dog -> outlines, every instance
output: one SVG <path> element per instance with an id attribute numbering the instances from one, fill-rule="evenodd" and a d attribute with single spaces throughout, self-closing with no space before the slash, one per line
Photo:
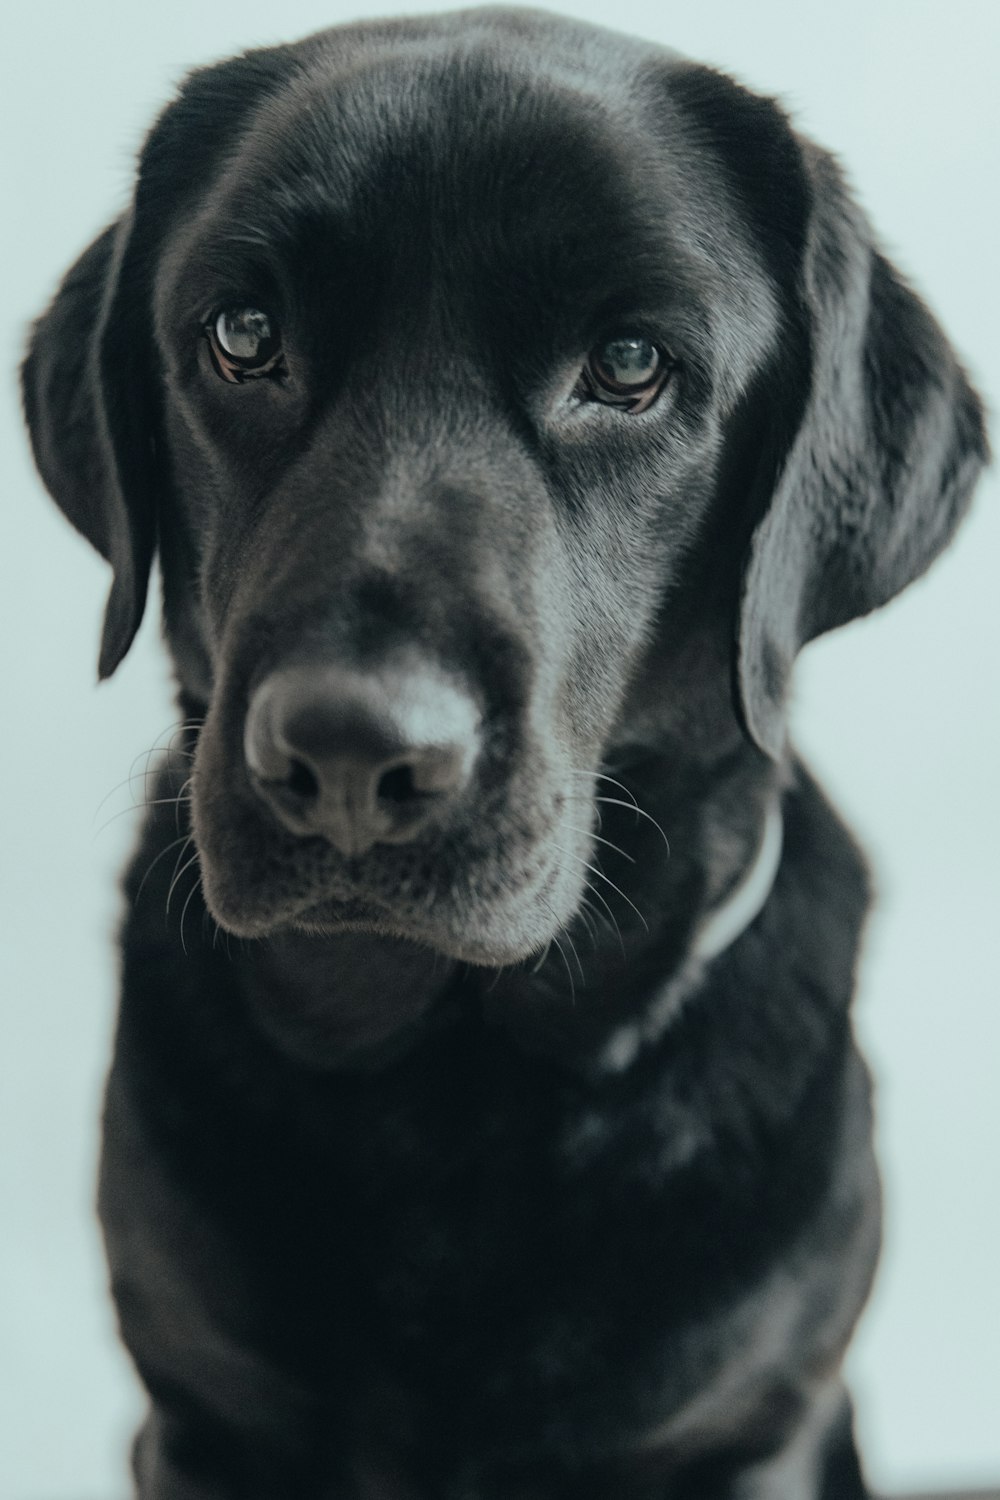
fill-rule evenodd
<path id="1" fill-rule="evenodd" d="M 795 131 L 777 104 L 664 49 L 536 11 L 483 10 L 338 28 L 191 74 L 144 143 L 132 205 L 79 259 L 34 330 L 22 377 L 26 416 L 44 484 L 114 569 L 98 670 L 113 672 L 138 628 L 155 553 L 184 729 L 165 760 L 126 886 L 122 1006 L 107 1093 L 99 1202 L 121 1332 L 150 1397 L 132 1461 L 140 1500 L 861 1500 L 866 1490 L 840 1365 L 878 1258 L 879 1204 L 867 1074 L 852 1037 L 849 1000 L 869 891 L 863 856 L 788 743 L 785 712 L 794 659 L 803 643 L 884 603 L 927 568 L 959 524 L 988 449 L 980 403 L 933 317 L 884 257 L 832 158 Z"/>

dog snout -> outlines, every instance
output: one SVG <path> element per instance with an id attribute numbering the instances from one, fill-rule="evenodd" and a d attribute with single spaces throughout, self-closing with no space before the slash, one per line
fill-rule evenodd
<path id="1" fill-rule="evenodd" d="M 320 835 L 347 857 L 362 854 L 378 843 L 407 843 L 441 820 L 471 783 L 480 744 L 480 715 L 475 701 L 462 686 L 428 668 L 387 668 L 365 671 L 329 664 L 300 664 L 273 670 L 252 693 L 245 722 L 244 753 L 252 787 L 287 829 L 301 836 Z"/>

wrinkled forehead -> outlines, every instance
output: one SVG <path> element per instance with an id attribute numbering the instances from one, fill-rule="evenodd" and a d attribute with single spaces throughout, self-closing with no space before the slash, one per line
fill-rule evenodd
<path id="1" fill-rule="evenodd" d="M 412 284 L 488 286 L 515 283 L 553 304 L 683 305 L 688 317 L 725 328 L 734 319 L 756 323 L 766 345 L 774 328 L 773 296 L 760 259 L 725 186 L 723 173 L 670 99 L 670 57 L 602 67 L 553 64 L 494 46 L 396 47 L 348 57 L 320 56 L 295 84 L 264 103 L 188 231 L 201 261 L 231 268 L 241 258 L 271 265 L 279 278 L 290 266 L 356 265 L 409 276 Z"/>

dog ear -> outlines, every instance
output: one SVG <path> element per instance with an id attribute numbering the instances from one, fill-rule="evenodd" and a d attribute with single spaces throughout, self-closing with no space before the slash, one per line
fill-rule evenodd
<path id="1" fill-rule="evenodd" d="M 807 218 L 799 287 L 811 352 L 811 379 L 800 422 L 780 466 L 772 496 L 751 538 L 739 614 L 736 672 L 739 705 L 748 734 L 773 759 L 783 753 L 785 697 L 794 657 L 807 641 L 881 605 L 920 575 L 946 544 L 965 511 L 976 478 L 988 454 L 981 406 L 943 335 L 926 308 L 875 248 L 865 218 L 849 199 L 833 159 L 807 143 L 801 143 L 811 205 Z"/>
<path id="2" fill-rule="evenodd" d="M 126 654 L 141 621 L 156 538 L 162 476 L 156 459 L 161 400 L 152 339 L 152 283 L 163 237 L 211 177 L 255 105 L 299 68 L 293 48 L 262 49 L 192 73 L 150 132 L 141 153 L 133 207 L 92 244 L 66 276 L 51 306 L 35 326 L 22 372 L 23 401 L 36 463 L 46 485 L 69 519 L 112 565 L 114 575 L 105 618 L 98 674 L 107 678 Z"/>
<path id="3" fill-rule="evenodd" d="M 106 611 L 99 666 L 100 677 L 110 675 L 128 650 L 142 617 L 156 536 L 154 425 L 149 377 L 144 365 L 144 340 L 128 304 L 126 267 L 132 235 L 131 213 L 101 234 L 67 274 L 50 308 L 36 325 L 22 372 L 24 405 L 36 462 L 46 486 L 73 524 L 112 565 L 114 577 Z"/>

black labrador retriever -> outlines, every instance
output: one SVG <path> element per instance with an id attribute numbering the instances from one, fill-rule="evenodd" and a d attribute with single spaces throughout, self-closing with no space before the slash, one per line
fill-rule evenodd
<path id="1" fill-rule="evenodd" d="M 155 549 L 185 731 L 165 764 L 128 885 L 123 1004 L 108 1095 L 100 1202 L 122 1332 L 151 1397 L 133 1461 L 141 1500 L 850 1500 L 865 1493 L 839 1368 L 876 1262 L 879 1216 L 867 1084 L 847 1014 L 867 888 L 863 858 L 786 742 L 785 705 L 794 656 L 805 641 L 881 604 L 921 573 L 952 535 L 987 451 L 980 405 L 934 320 L 884 258 L 829 156 L 795 133 L 776 104 L 659 48 L 535 12 L 481 11 L 336 29 L 194 73 L 146 140 L 132 206 L 79 260 L 36 329 L 23 375 L 39 470 L 62 509 L 114 566 L 99 671 L 112 673 L 138 627 Z"/>

